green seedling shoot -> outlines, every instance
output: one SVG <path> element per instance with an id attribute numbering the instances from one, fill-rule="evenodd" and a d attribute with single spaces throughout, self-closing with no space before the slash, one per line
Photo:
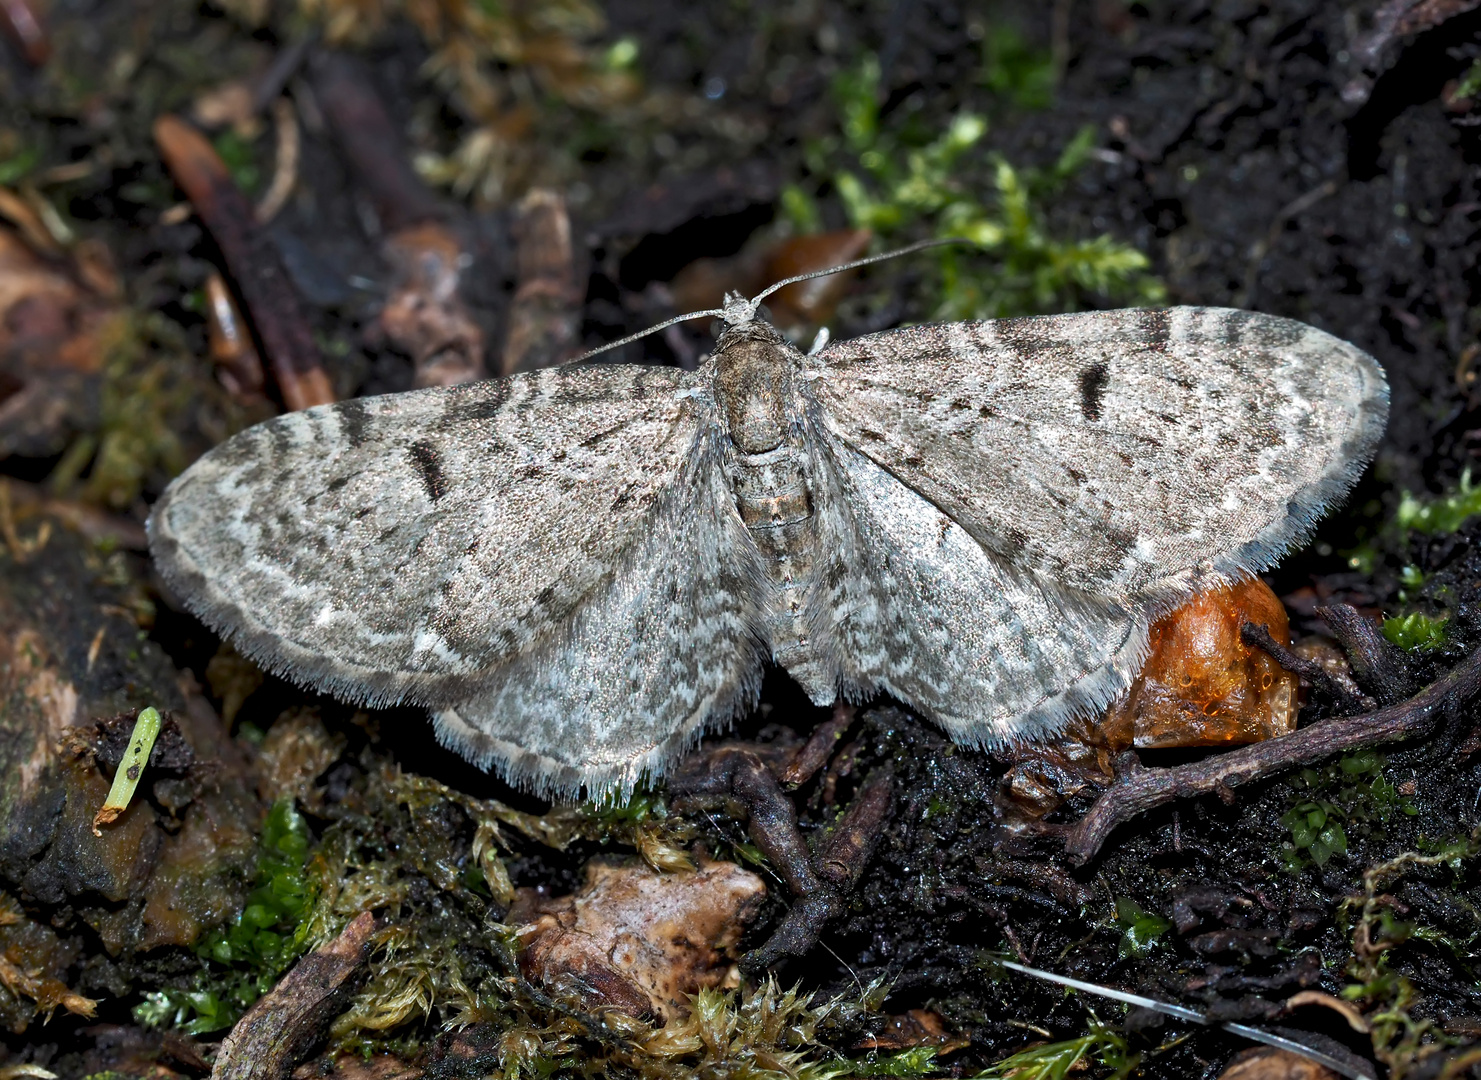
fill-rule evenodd
<path id="1" fill-rule="evenodd" d="M 137 787 L 163 723 L 161 715 L 155 707 L 147 707 L 138 714 L 129 744 L 115 774 L 109 794 L 94 818 L 93 831 L 95 836 L 102 836 L 100 826 L 112 823 L 126 810 Z"/>

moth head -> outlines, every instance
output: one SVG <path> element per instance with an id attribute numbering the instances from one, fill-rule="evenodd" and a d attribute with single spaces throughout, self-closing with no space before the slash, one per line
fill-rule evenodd
<path id="1" fill-rule="evenodd" d="M 755 319 L 759 306 L 759 297 L 755 300 L 748 299 L 739 293 L 731 291 L 726 294 L 721 317 L 727 326 L 732 327 L 748 324 Z"/>
<path id="2" fill-rule="evenodd" d="M 674 317 L 638 333 L 629 335 L 589 351 L 574 359 L 572 363 L 585 361 L 599 354 L 651 335 L 678 323 L 701 318 L 721 318 L 726 325 L 727 330 L 758 325 L 756 317 L 762 301 L 773 293 L 791 284 L 867 265 L 943 244 L 974 243 L 962 238 L 946 238 L 920 242 L 889 252 L 852 261 L 841 265 L 794 276 L 774 283 L 749 300 L 735 291 L 726 294 L 723 308 L 700 311 Z"/>

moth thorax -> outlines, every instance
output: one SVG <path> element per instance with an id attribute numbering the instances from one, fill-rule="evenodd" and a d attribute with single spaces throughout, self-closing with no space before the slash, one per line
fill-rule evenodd
<path id="1" fill-rule="evenodd" d="M 733 443 L 742 454 L 758 454 L 777 449 L 787 437 L 791 379 L 786 354 L 775 342 L 743 339 L 730 344 L 718 353 L 715 386 L 716 397 Z"/>

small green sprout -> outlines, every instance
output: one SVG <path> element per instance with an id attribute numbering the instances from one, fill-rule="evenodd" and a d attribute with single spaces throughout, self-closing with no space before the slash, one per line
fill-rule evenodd
<path id="1" fill-rule="evenodd" d="M 1031 1046 L 995 1063 L 986 1070 L 975 1075 L 972 1080 L 1063 1080 L 1072 1074 L 1080 1072 L 1087 1059 L 1093 1058 L 1108 1070 L 1111 1080 L 1119 1080 L 1133 1074 L 1140 1062 L 1140 1055 L 1131 1051 L 1124 1037 L 1103 1024 L 1091 1013 L 1088 1034 L 1071 1039 Z"/>
<path id="2" fill-rule="evenodd" d="M 1119 955 L 1124 958 L 1145 956 L 1155 947 L 1158 941 L 1171 927 L 1171 923 L 1160 915 L 1147 911 L 1129 897 L 1116 897 L 1116 923 L 1123 929 L 1118 949 Z"/>
<path id="3" fill-rule="evenodd" d="M 100 826 L 112 823 L 126 810 L 137 787 L 163 724 L 161 714 L 153 707 L 147 707 L 138 714 L 128 746 L 115 774 L 108 796 L 96 815 L 93 824 L 94 836 L 102 836 Z"/>
<path id="4" fill-rule="evenodd" d="M 1445 618 L 1436 619 L 1417 612 L 1406 615 L 1384 619 L 1383 630 L 1385 638 L 1393 644 L 1410 651 L 1434 649 L 1444 644 L 1447 639 Z"/>

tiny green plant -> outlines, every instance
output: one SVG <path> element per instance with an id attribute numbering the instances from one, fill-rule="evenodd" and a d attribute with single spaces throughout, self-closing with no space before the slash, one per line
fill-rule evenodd
<path id="1" fill-rule="evenodd" d="M 1320 769 L 1304 768 L 1296 785 L 1298 795 L 1279 821 L 1291 834 L 1281 849 L 1287 866 L 1294 874 L 1311 865 L 1324 866 L 1335 856 L 1347 855 L 1350 828 L 1369 833 L 1390 820 L 1395 813 L 1413 816 L 1418 810 L 1384 775 L 1385 757 L 1374 751 L 1361 751 L 1346 755 L 1335 764 Z"/>
<path id="2" fill-rule="evenodd" d="M 939 298 L 932 317 L 953 320 L 1076 310 L 1093 294 L 1118 302 L 1158 303 L 1166 296 L 1143 254 L 1107 235 L 1084 239 L 1063 239 L 1052 232 L 1041 209 L 1090 159 L 1097 139 L 1094 127 L 1082 128 L 1048 168 L 1021 168 L 981 148 L 990 126 L 985 114 L 961 110 L 940 131 L 925 130 L 913 117 L 886 122 L 880 111 L 879 63 L 868 56 L 836 79 L 833 92 L 840 116 L 840 134 L 815 141 L 804 151 L 808 179 L 783 193 L 783 209 L 799 232 L 814 230 L 822 219 L 816 200 L 826 190 L 837 196 L 851 224 L 894 244 L 930 228 L 939 237 L 959 237 L 976 243 L 978 251 L 943 246 L 934 253 L 939 277 L 931 291 Z M 1010 77 L 1006 53 L 990 64 L 986 85 L 1011 84 L 1021 105 L 1036 98 Z"/>
<path id="3" fill-rule="evenodd" d="M 1171 927 L 1169 920 L 1153 912 L 1148 912 L 1135 901 L 1128 897 L 1116 897 L 1116 924 L 1121 927 L 1122 933 L 1118 948 L 1119 955 L 1123 958 L 1145 956 L 1155 947 L 1160 939 Z"/>
<path id="4" fill-rule="evenodd" d="M 307 824 L 291 800 L 280 800 L 271 807 L 264 824 L 254 885 L 241 912 L 230 924 L 209 934 L 196 950 L 208 962 L 209 972 L 198 987 L 188 991 L 164 990 L 151 993 L 135 1010 L 135 1020 L 146 1026 L 170 1026 L 194 1035 L 226 1028 L 263 994 L 306 948 L 314 896 L 305 872 L 310 845 Z"/>

